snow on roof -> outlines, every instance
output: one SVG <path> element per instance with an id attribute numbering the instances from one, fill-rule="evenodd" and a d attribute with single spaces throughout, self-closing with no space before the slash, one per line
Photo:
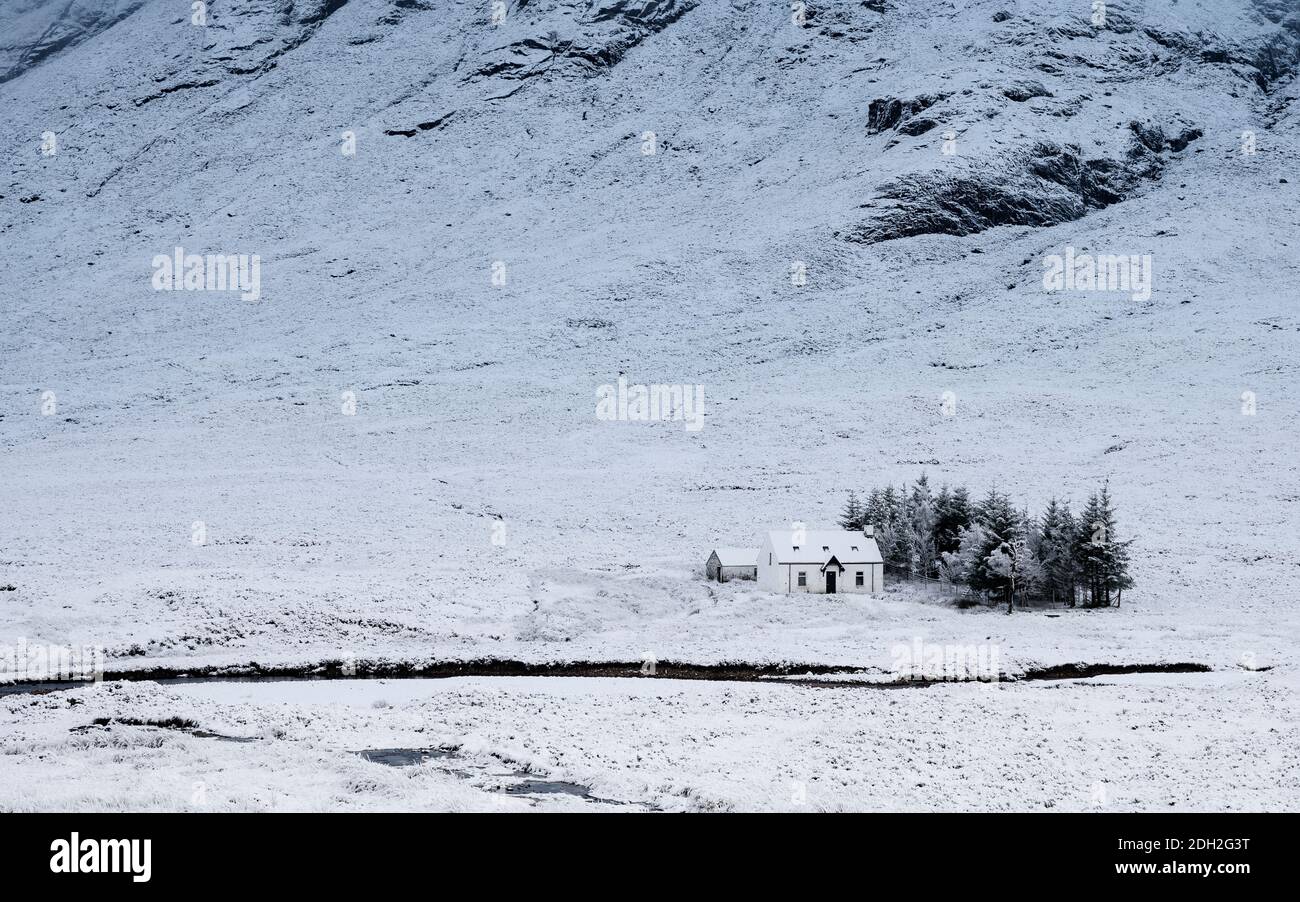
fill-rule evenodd
<path id="1" fill-rule="evenodd" d="M 720 547 L 713 550 L 720 562 L 720 566 L 727 567 L 754 567 L 757 563 L 758 549 L 749 548 Z"/>
<path id="2" fill-rule="evenodd" d="M 883 563 L 882 558 L 875 539 L 857 531 L 835 530 L 804 530 L 798 543 L 794 542 L 795 532 L 788 530 L 778 530 L 767 533 L 775 558 L 775 563 L 798 563 L 823 564 L 834 555 L 841 564 L 858 563 Z"/>

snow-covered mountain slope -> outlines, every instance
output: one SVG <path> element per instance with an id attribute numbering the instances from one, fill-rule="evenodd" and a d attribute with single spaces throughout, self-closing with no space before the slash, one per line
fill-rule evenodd
<path id="1" fill-rule="evenodd" d="M 755 544 L 760 530 L 794 520 L 829 524 L 849 489 L 917 478 L 1001 487 L 1035 508 L 1055 492 L 1076 500 L 1109 477 L 1139 585 L 1104 622 L 1088 614 L 1006 628 L 1010 660 L 1196 656 L 1217 663 L 1293 656 L 1298 551 L 1296 244 L 1299 3 L 1234 0 L 1107 3 L 1102 26 L 1084 0 L 819 2 L 795 16 L 788 4 L 738 0 L 512 0 L 498 25 L 488 1 L 352 0 L 208 3 L 203 26 L 178 2 L 20 3 L 0 5 L 2 141 L 0 439 L 0 640 L 106 643 L 113 653 L 230 662 L 330 655 L 727 658 L 877 661 L 897 635 L 988 633 L 986 615 L 940 612 L 926 626 L 883 606 L 749 598 L 699 581 L 710 547 Z M 595 390 L 625 374 L 630 382 L 703 384 L 705 427 L 598 420 Z M 222 291 L 154 291 L 152 260 L 184 251 L 260 256 L 260 300 Z M 1152 256 L 1152 294 L 1044 290 L 1044 256 L 1077 252 Z"/>

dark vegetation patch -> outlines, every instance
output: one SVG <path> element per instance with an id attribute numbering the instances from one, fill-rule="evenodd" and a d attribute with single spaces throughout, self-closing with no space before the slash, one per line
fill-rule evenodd
<path id="1" fill-rule="evenodd" d="M 254 737 L 236 737 L 200 729 L 197 723 L 186 718 L 174 717 L 162 719 L 142 719 L 126 717 L 97 717 L 89 725 L 73 728 L 72 732 L 85 732 L 92 727 L 111 727 L 115 725 L 164 729 L 182 732 L 201 738 L 211 738 L 235 742 L 254 742 Z"/>
<path id="2" fill-rule="evenodd" d="M 197 728 L 197 723 L 187 719 L 175 717 L 159 720 L 128 718 L 99 717 L 92 720 L 92 725 L 99 726 L 106 726 L 117 724 L 129 726 L 143 726 L 173 729 L 189 730 Z"/>
<path id="3" fill-rule="evenodd" d="M 477 676 L 629 677 L 642 676 L 677 679 L 728 680 L 762 679 L 805 674 L 860 673 L 868 668 L 830 665 L 779 663 L 773 664 L 752 664 L 741 662 L 702 664 L 668 661 L 656 661 L 654 674 L 643 673 L 644 662 L 531 662 L 492 658 L 461 661 L 410 662 L 359 661 L 355 662 L 330 661 L 308 666 L 266 666 L 255 663 L 230 667 L 208 667 L 185 670 L 166 668 L 105 673 L 104 680 L 114 680 L 309 679 L 438 678 Z"/>
<path id="4" fill-rule="evenodd" d="M 778 683 L 819 688 L 867 688 L 888 689 L 922 687 L 937 683 L 993 681 L 972 676 L 959 679 L 904 679 L 877 668 L 822 664 L 723 662 L 709 665 L 659 660 L 650 673 L 645 662 L 563 662 L 533 663 L 504 659 L 478 659 L 465 661 L 413 662 L 351 662 L 331 661 L 305 666 L 265 666 L 254 663 L 242 666 L 197 668 L 190 670 L 167 668 L 105 673 L 104 680 L 198 683 L 217 681 L 254 682 L 287 680 L 376 679 L 437 679 L 457 677 L 513 677 L 526 676 L 695 680 Z M 1139 673 L 1212 673 L 1211 666 L 1184 662 L 1146 664 L 1098 664 L 1072 663 L 1029 669 L 1019 673 L 999 674 L 998 681 L 1026 681 L 1072 679 Z M 238 741 L 254 741 L 248 737 L 232 737 L 200 730 L 194 722 L 179 718 L 153 721 L 124 718 L 98 718 L 91 724 L 76 730 L 112 725 L 145 726 L 181 730 L 194 735 Z M 84 683 L 70 682 L 65 684 L 41 683 L 31 691 L 84 687 Z M 849 679 L 854 674 L 881 673 L 880 680 Z M 25 690 L 18 683 L 4 694 Z"/>
<path id="5" fill-rule="evenodd" d="M 1204 664 L 1181 662 L 1177 663 L 1132 664 L 1089 664 L 1077 663 L 1056 665 L 1028 670 L 1014 679 L 1022 681 L 1027 680 L 1054 680 L 1087 678 L 1099 676 L 1145 673 L 1212 673 L 1212 668 Z"/>

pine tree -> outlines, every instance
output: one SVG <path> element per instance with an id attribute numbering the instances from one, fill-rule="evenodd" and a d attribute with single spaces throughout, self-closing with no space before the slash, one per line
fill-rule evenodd
<path id="1" fill-rule="evenodd" d="M 935 545 L 937 552 L 941 554 L 957 551 L 960 544 L 962 531 L 971 525 L 973 518 L 972 507 L 967 489 L 959 486 L 949 495 L 945 486 L 936 502 Z"/>
<path id="2" fill-rule="evenodd" d="M 873 525 L 884 562 L 895 572 L 938 576 L 946 581 L 1005 602 L 1009 613 L 1018 599 L 1047 595 L 1075 607 L 1082 592 L 1084 606 L 1096 607 L 1119 603 L 1124 589 L 1134 585 L 1129 573 L 1131 540 L 1121 542 L 1116 535 L 1116 520 L 1108 483 L 1090 497 L 1077 518 L 1067 503 L 1051 498 L 1040 519 L 1032 517 L 1027 509 L 1016 510 L 1007 495 L 994 488 L 975 506 L 965 488 L 942 486 L 934 496 L 924 472 L 912 487 L 872 489 L 864 505 L 852 491 L 840 522 L 846 529 Z"/>
<path id="3" fill-rule="evenodd" d="M 1102 589 L 1103 553 L 1106 543 L 1106 526 L 1099 497 L 1095 493 L 1090 496 L 1080 515 L 1073 544 L 1073 561 L 1079 584 L 1085 592 L 1085 607 L 1099 607 Z"/>
<path id="4" fill-rule="evenodd" d="M 1098 521 L 1101 525 L 1101 546 L 1099 552 L 1098 572 L 1099 590 L 1098 603 L 1110 607 L 1112 593 L 1117 592 L 1121 594 L 1124 588 L 1129 588 L 1133 584 L 1128 572 L 1129 564 L 1129 550 L 1132 540 L 1121 542 L 1118 538 L 1115 514 L 1107 481 L 1098 496 Z"/>
<path id="5" fill-rule="evenodd" d="M 915 572 L 927 579 L 933 575 L 937 557 L 934 541 L 935 511 L 935 503 L 930 490 L 927 478 L 924 472 L 913 487 L 909 500 L 908 518 L 909 538 L 912 554 L 916 562 Z"/>
<path id="6" fill-rule="evenodd" d="M 1060 536 L 1057 544 L 1059 549 L 1059 570 L 1055 571 L 1059 578 L 1059 591 L 1066 596 L 1070 607 L 1076 607 L 1076 588 L 1079 577 L 1073 551 L 1079 529 L 1078 522 L 1067 503 L 1062 506 Z"/>
<path id="7" fill-rule="evenodd" d="M 940 570 L 942 577 L 955 586 L 962 585 L 974 588 L 973 583 L 977 578 L 976 574 L 981 560 L 980 555 L 987 540 L 983 527 L 976 522 L 962 530 L 957 551 L 944 552 L 941 556 Z"/>
<path id="8" fill-rule="evenodd" d="M 882 493 L 882 502 L 885 508 L 887 521 L 885 525 L 889 552 L 882 551 L 885 562 L 899 573 L 911 573 L 913 567 L 911 538 L 907 512 L 907 501 L 908 495 L 905 485 L 901 492 L 895 490 L 893 486 L 887 486 Z"/>
<path id="9" fill-rule="evenodd" d="M 1027 505 L 1018 512 L 1018 533 L 1025 539 L 1027 547 L 1036 555 L 1038 551 L 1038 533 L 1039 525 L 1037 520 L 1031 513 Z"/>
<path id="10" fill-rule="evenodd" d="M 874 526 L 878 540 L 886 520 L 880 489 L 872 489 L 863 508 L 863 517 L 864 525 L 868 524 Z"/>
<path id="11" fill-rule="evenodd" d="M 1043 570 L 1044 587 L 1054 603 L 1059 599 L 1067 599 L 1070 606 L 1074 606 L 1073 588 L 1074 576 L 1073 544 L 1074 538 L 1074 521 L 1067 504 L 1060 504 L 1054 496 L 1048 503 L 1039 525 L 1038 533 L 1038 554 Z"/>
<path id="12" fill-rule="evenodd" d="M 1041 596 L 1045 586 L 1045 571 L 1041 560 L 1040 524 L 1026 505 L 1019 513 L 1018 536 L 1023 546 L 1023 553 L 1018 556 L 1016 579 L 1014 590 L 1015 595 L 1022 600 L 1022 604 L 1031 598 Z"/>
<path id="13" fill-rule="evenodd" d="M 934 522 L 932 528 L 931 542 L 935 550 L 936 558 L 940 560 L 944 551 L 952 549 L 943 547 L 941 540 L 941 527 L 952 504 L 952 496 L 947 483 L 943 483 L 934 498 L 933 506 Z"/>
<path id="14" fill-rule="evenodd" d="M 900 517 L 901 509 L 899 496 L 893 485 L 886 485 L 881 492 L 881 504 L 887 526 L 896 523 Z"/>
<path id="15" fill-rule="evenodd" d="M 838 524 L 845 530 L 860 531 L 864 525 L 864 513 L 862 505 L 855 491 L 850 491 L 848 499 Z"/>
<path id="16" fill-rule="evenodd" d="M 1014 555 L 1012 545 L 1021 537 L 1019 531 L 1019 518 L 1008 497 L 995 489 L 991 489 L 977 509 L 976 518 L 984 531 L 984 542 L 978 553 L 978 558 L 970 583 L 972 587 L 989 595 L 999 595 L 1010 604 L 1014 583 L 1013 573 L 1007 571 L 1006 559 Z"/>
<path id="17" fill-rule="evenodd" d="M 1109 586 L 1117 591 L 1115 603 L 1117 607 L 1121 604 L 1123 589 L 1132 587 L 1134 581 L 1129 573 L 1130 557 L 1129 548 L 1133 540 L 1129 540 L 1122 543 L 1115 543 L 1111 564 L 1106 577 Z"/>
<path id="18" fill-rule="evenodd" d="M 884 489 L 878 490 L 874 493 L 876 500 L 873 520 L 877 542 L 882 558 L 886 566 L 892 566 L 891 560 L 894 536 L 891 527 L 891 510 L 896 504 L 896 497 L 892 486 L 887 485 Z"/>

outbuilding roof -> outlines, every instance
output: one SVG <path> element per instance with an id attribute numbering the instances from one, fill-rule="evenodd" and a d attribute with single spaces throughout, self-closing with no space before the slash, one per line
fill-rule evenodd
<path id="1" fill-rule="evenodd" d="M 720 547 L 713 550 L 720 562 L 720 566 L 727 567 L 756 567 L 757 563 L 758 549 L 749 548 Z"/>

